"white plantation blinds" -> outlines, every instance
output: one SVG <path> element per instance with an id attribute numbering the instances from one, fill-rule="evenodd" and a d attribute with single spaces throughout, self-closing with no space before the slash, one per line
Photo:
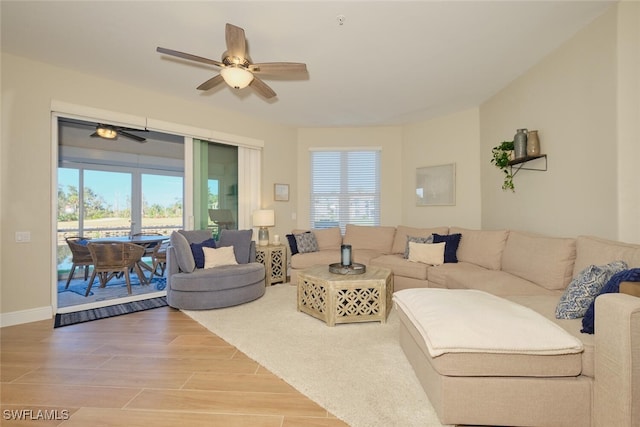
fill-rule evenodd
<path id="1" fill-rule="evenodd" d="M 311 228 L 326 228 L 339 226 L 344 234 L 346 223 L 360 225 L 379 225 L 380 219 L 380 149 L 367 149 L 365 150 L 318 151 L 311 151 Z"/>

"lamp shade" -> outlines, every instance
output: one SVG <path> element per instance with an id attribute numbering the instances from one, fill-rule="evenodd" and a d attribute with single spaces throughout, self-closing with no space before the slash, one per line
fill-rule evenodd
<path id="1" fill-rule="evenodd" d="M 255 210 L 252 217 L 253 226 L 258 227 L 271 227 L 275 225 L 275 215 L 274 210 Z"/>
<path id="2" fill-rule="evenodd" d="M 232 87 L 237 89 L 241 89 L 247 87 L 252 81 L 254 77 L 252 73 L 244 68 L 236 66 L 227 66 L 220 71 L 220 73 L 227 84 Z"/>

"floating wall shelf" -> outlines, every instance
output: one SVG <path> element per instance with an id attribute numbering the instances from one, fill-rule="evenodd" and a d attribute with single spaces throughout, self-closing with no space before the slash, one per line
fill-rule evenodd
<path id="1" fill-rule="evenodd" d="M 508 164 L 511 170 L 511 175 L 514 176 L 521 170 L 547 171 L 547 157 L 546 153 L 541 155 L 531 156 L 527 156 L 513 160 L 509 161 Z M 540 167 L 533 168 L 524 166 L 525 163 L 538 159 L 542 158 L 544 159 L 544 168 Z"/>

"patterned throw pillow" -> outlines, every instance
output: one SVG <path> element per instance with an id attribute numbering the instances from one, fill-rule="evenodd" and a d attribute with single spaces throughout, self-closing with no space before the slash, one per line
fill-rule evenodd
<path id="1" fill-rule="evenodd" d="M 627 264 L 623 261 L 616 261 L 603 266 L 599 266 L 591 265 L 579 273 L 570 283 L 562 296 L 556 308 L 556 318 L 561 319 L 574 319 L 583 317 L 591 304 L 604 286 L 614 274 L 622 271 L 627 268 Z"/>
<path id="2" fill-rule="evenodd" d="M 318 246 L 317 241 L 314 234 L 310 232 L 306 232 L 304 233 L 295 235 L 296 242 L 299 253 L 307 253 L 314 252 L 318 251 Z"/>
<path id="3" fill-rule="evenodd" d="M 429 235 L 428 237 L 407 236 L 407 238 L 404 255 L 404 259 L 409 259 L 409 243 L 411 242 L 424 244 L 425 243 L 433 243 L 433 235 Z"/>

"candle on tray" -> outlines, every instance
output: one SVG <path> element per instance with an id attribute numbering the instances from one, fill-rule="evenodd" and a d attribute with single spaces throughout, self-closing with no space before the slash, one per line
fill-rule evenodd
<path id="1" fill-rule="evenodd" d="M 341 245 L 341 255 L 342 265 L 345 266 L 351 266 L 352 262 L 351 245 Z"/>

